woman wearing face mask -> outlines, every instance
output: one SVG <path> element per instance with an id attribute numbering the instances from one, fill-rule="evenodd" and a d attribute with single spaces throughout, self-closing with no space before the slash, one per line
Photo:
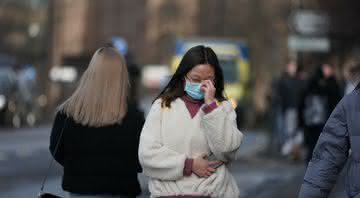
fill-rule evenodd
<path id="1" fill-rule="evenodd" d="M 210 47 L 197 46 L 190 49 L 184 56 L 177 70 L 170 81 L 153 104 L 144 126 L 140 140 L 139 157 L 145 174 L 150 177 L 149 186 L 152 198 L 208 198 L 213 197 L 220 198 L 239 197 L 239 190 L 235 181 L 227 167 L 230 162 L 235 159 L 235 154 L 239 147 L 243 136 L 236 126 L 236 114 L 231 105 L 224 97 L 224 82 L 223 73 L 216 55 Z"/>

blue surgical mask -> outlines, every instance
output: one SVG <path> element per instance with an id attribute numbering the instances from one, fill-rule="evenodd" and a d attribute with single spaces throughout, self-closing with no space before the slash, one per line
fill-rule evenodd
<path id="1" fill-rule="evenodd" d="M 201 89 L 201 83 L 192 83 L 187 80 L 186 81 L 185 90 L 188 95 L 192 98 L 198 100 L 200 100 L 204 98 L 204 93 Z"/>

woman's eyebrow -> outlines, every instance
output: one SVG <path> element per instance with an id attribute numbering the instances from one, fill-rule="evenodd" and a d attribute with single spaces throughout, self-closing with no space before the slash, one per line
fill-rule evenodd
<path id="1" fill-rule="evenodd" d="M 192 74 L 194 75 L 189 75 L 192 76 L 194 78 L 199 78 L 201 77 L 197 74 Z"/>

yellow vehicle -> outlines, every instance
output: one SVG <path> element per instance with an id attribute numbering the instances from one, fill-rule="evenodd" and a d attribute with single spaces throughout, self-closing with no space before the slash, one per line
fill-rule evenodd
<path id="1" fill-rule="evenodd" d="M 175 54 L 172 60 L 171 67 L 174 73 L 179 64 L 185 52 L 191 48 L 197 45 L 203 45 L 211 47 L 217 55 L 224 74 L 225 88 L 225 93 L 231 102 L 233 106 L 238 114 L 238 117 L 242 117 L 248 102 L 249 90 L 249 86 L 250 75 L 249 66 L 248 47 L 244 42 L 237 40 L 216 39 L 194 38 L 189 39 L 181 39 L 177 40 Z"/>

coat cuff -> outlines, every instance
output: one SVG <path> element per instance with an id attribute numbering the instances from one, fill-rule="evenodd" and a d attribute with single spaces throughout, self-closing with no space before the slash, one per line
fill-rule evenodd
<path id="1" fill-rule="evenodd" d="M 206 113 L 204 114 L 207 114 L 211 112 L 215 109 L 217 108 L 217 106 L 216 102 L 214 102 L 208 105 L 205 105 L 202 110 Z"/>
<path id="2" fill-rule="evenodd" d="M 183 175 L 186 176 L 191 176 L 192 172 L 193 163 L 193 159 L 189 158 L 188 157 L 185 161 L 185 167 L 184 165 Z"/>

